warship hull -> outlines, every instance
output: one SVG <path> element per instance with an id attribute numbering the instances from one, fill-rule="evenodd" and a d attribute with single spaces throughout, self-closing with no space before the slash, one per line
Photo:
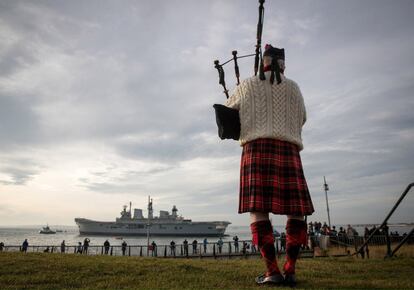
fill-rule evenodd
<path id="1" fill-rule="evenodd" d="M 158 223 L 150 224 L 149 231 L 152 236 L 224 236 L 229 222 L 217 221 L 219 222 L 200 222 L 164 223 Z M 107 222 L 97 221 L 81 218 L 76 218 L 75 221 L 78 226 L 80 235 L 106 235 L 139 236 L 146 236 L 148 231 L 148 223 L 132 222 Z"/>

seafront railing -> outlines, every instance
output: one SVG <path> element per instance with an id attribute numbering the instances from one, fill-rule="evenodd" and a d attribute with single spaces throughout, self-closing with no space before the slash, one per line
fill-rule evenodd
<path id="1" fill-rule="evenodd" d="M 411 238 L 414 234 L 414 228 L 412 228 L 408 235 L 406 235 L 396 247 L 394 250 L 391 250 L 391 241 L 389 232 L 389 228 L 387 224 L 389 220 L 406 196 L 408 192 L 410 192 L 411 188 L 414 187 L 414 182 L 410 183 L 402 193 L 400 197 L 394 205 L 380 226 L 373 231 L 359 248 L 355 248 L 355 252 L 354 255 L 359 255 L 360 253 L 363 259 L 364 257 L 364 250 L 368 245 L 369 241 L 381 230 L 384 232 L 387 240 L 387 253 L 385 258 L 389 258 L 393 256 L 400 248 L 404 244 L 411 241 Z"/>
<path id="2" fill-rule="evenodd" d="M 240 241 L 236 243 L 233 241 L 229 242 L 224 240 L 222 245 L 210 242 L 205 245 L 198 242 L 196 246 L 191 243 L 187 245 L 181 244 L 176 244 L 175 246 L 167 245 L 158 245 L 155 247 L 144 245 L 128 245 L 124 247 L 121 245 L 111 245 L 108 247 L 101 245 L 90 245 L 86 247 L 82 246 L 68 245 L 63 246 L 47 245 L 29 245 L 26 250 L 26 252 L 46 252 L 53 253 L 97 255 L 124 256 L 146 256 L 169 257 L 213 257 L 236 256 L 250 256 L 260 254 L 250 241 Z M 2 251 L 9 252 L 15 252 L 23 250 L 22 246 L 12 245 L 4 245 Z"/>
<path id="3" fill-rule="evenodd" d="M 32 245 L 27 247 L 26 252 L 40 252 L 71 254 L 98 255 L 121 256 L 161 257 L 170 258 L 223 258 L 242 257 L 259 256 L 260 253 L 250 240 L 239 240 L 237 243 L 233 241 L 223 241 L 222 246 L 216 242 L 210 242 L 205 245 L 198 242 L 196 246 L 189 242 L 187 246 L 183 244 L 176 244 L 175 246 L 167 245 L 158 245 L 155 247 L 144 245 L 128 245 L 124 247 L 121 245 L 112 245 L 108 247 L 101 245 L 89 245 L 88 247 L 71 245 L 65 245 L 64 247 L 51 245 Z M 285 239 L 275 238 L 275 244 L 276 249 L 279 254 L 284 254 L 286 244 Z M 2 250 L 8 252 L 15 252 L 22 251 L 22 246 L 10 245 L 5 245 Z M 303 248 L 302 255 L 308 257 L 313 257 L 313 250 Z"/>
<path id="4" fill-rule="evenodd" d="M 158 245 L 154 248 L 146 245 L 128 245 L 124 247 L 121 245 L 112 245 L 108 247 L 101 245 L 90 245 L 87 247 L 76 245 L 65 245 L 63 249 L 60 245 L 29 245 L 26 252 L 42 252 L 72 254 L 95 255 L 124 256 L 158 257 L 173 258 L 181 258 L 185 257 L 192 258 L 223 258 L 259 256 L 259 252 L 250 240 L 239 240 L 237 243 L 233 241 L 224 241 L 221 246 L 216 242 L 210 242 L 205 245 L 202 243 L 198 243 L 194 246 L 189 242 L 187 246 L 183 244 L 169 245 Z M 301 253 L 302 257 L 315 257 L 314 251 L 316 248 L 325 249 L 334 247 L 346 249 L 356 249 L 366 242 L 366 238 L 361 236 L 355 236 L 351 237 L 343 236 L 329 236 L 318 234 L 309 236 L 308 246 L 302 248 Z M 372 237 L 365 246 L 365 251 L 369 251 L 368 246 L 380 246 L 387 245 L 388 241 L 386 235 L 378 235 Z M 275 246 L 278 254 L 285 254 L 286 248 L 286 238 L 275 237 Z M 392 244 L 399 244 L 403 239 L 408 239 L 407 243 L 414 244 L 414 234 L 408 237 L 406 236 L 394 236 L 388 237 Z M 15 252 L 22 251 L 22 246 L 14 245 L 4 245 L 0 251 L 11 252 Z"/>

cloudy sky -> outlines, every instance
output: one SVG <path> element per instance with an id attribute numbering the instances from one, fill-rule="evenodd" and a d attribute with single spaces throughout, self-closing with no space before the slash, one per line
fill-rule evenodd
<path id="1" fill-rule="evenodd" d="M 122 205 L 132 202 L 135 207 L 145 208 L 148 195 L 153 196 L 155 211 L 170 210 L 174 203 L 183 216 L 197 220 L 228 220 L 237 225 L 249 225 L 248 215 L 237 215 L 239 166 L 241 148 L 236 141 L 219 141 L 212 104 L 225 101 L 213 64 L 214 59 L 227 60 L 235 48 L 242 54 L 254 53 L 258 1 L 178 1 L 22 1 L 0 0 L 0 225 L 54 224 L 73 225 L 75 216 L 112 221 L 118 215 Z M 265 4 L 265 22 L 263 42 L 286 48 L 286 76 L 298 82 L 304 96 L 309 118 L 302 133 L 305 147 L 302 153 L 304 168 L 316 210 L 310 220 L 327 221 L 325 198 L 322 188 L 323 176 L 327 176 L 332 223 L 336 224 L 381 222 L 406 186 L 414 180 L 414 32 L 414 2 L 409 0 L 388 1 L 376 0 L 354 1 L 284 1 L 268 0 Z M 392 221 L 405 222 L 414 220 L 414 200 L 411 193 Z M 239 61 L 242 77 L 252 76 L 253 62 L 252 58 Z M 235 86 L 233 67 L 225 68 L 229 88 Z M 285 217 L 273 217 L 275 224 L 284 224 Z"/>

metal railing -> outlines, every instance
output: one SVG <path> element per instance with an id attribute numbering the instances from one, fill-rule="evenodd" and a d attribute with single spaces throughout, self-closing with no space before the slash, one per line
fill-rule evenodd
<path id="1" fill-rule="evenodd" d="M 71 254 L 96 255 L 125 256 L 135 256 L 172 257 L 187 257 L 191 258 L 198 257 L 219 257 L 248 256 L 260 254 L 252 244 L 250 240 L 236 242 L 232 241 L 226 241 L 221 244 L 208 242 L 207 244 L 199 243 L 193 245 L 192 243 L 184 244 L 177 244 L 173 246 L 169 245 L 158 245 L 154 247 L 145 245 L 129 245 L 125 246 L 119 245 L 112 245 L 107 247 L 95 245 L 90 245 L 86 247 L 78 245 L 52 246 L 54 245 L 30 245 L 24 250 L 22 246 L 12 245 L 4 245 L 0 251 L 11 252 L 38 252 Z"/>
<path id="2" fill-rule="evenodd" d="M 414 227 L 410 232 L 405 238 L 404 237 L 392 252 L 391 247 L 391 239 L 389 234 L 389 230 L 387 224 L 388 221 L 407 194 L 414 185 L 414 183 L 410 183 L 407 187 L 386 217 L 380 226 L 374 230 L 371 234 L 364 242 L 360 247 L 356 249 L 355 253 L 353 255 L 361 254 L 362 257 L 364 257 L 364 249 L 368 244 L 373 237 L 382 229 L 382 232 L 385 233 L 386 244 L 387 248 L 387 252 L 385 258 L 391 257 L 399 250 L 401 246 L 409 240 L 411 236 L 414 232 Z"/>
<path id="3" fill-rule="evenodd" d="M 257 248 L 253 245 L 251 240 L 239 240 L 237 243 L 233 241 L 223 241 L 223 244 L 209 242 L 208 244 L 198 243 L 194 246 L 192 243 L 184 244 L 176 244 L 175 246 L 167 245 L 159 245 L 155 247 L 144 245 L 127 245 L 126 247 L 121 245 L 113 245 L 108 247 L 95 245 L 90 245 L 86 247 L 78 245 L 65 245 L 65 247 L 49 245 L 29 245 L 27 249 L 23 251 L 22 246 L 12 245 L 4 245 L 0 251 L 11 252 L 37 252 L 72 254 L 95 255 L 124 256 L 158 257 L 173 258 L 222 258 L 258 256 L 261 255 Z M 286 243 L 285 239 L 277 237 L 275 240 L 275 245 L 277 253 L 284 254 L 286 250 Z M 302 257 L 313 257 L 313 250 L 309 249 L 302 249 Z"/>

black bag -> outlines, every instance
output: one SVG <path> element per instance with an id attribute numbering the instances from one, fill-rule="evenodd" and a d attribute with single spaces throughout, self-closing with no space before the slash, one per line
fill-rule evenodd
<path id="1" fill-rule="evenodd" d="M 241 128 L 239 115 L 239 111 L 235 109 L 230 108 L 220 104 L 214 104 L 213 106 L 215 110 L 216 121 L 218 128 L 218 134 L 221 139 L 228 139 L 239 140 L 240 136 L 240 130 Z"/>

